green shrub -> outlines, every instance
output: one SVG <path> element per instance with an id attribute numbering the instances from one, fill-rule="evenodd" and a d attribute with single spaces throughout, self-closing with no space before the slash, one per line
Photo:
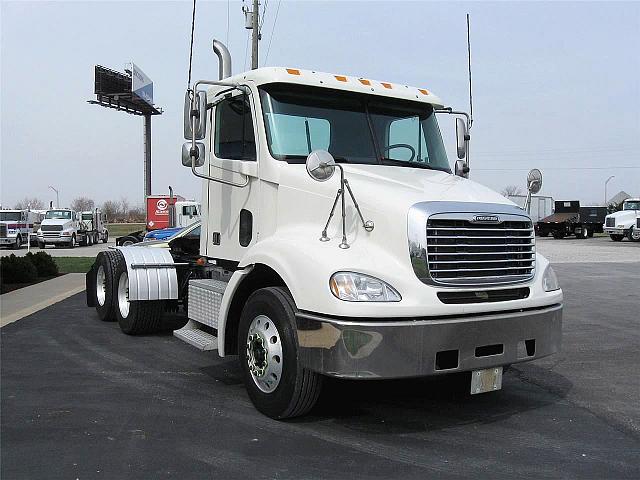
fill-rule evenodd
<path id="1" fill-rule="evenodd" d="M 57 275 L 59 272 L 57 264 L 51 256 L 45 252 L 41 251 L 34 254 L 30 252 L 26 254 L 26 258 L 30 260 L 36 268 L 39 277 L 49 277 Z"/>
<path id="2" fill-rule="evenodd" d="M 37 269 L 29 259 L 25 257 L 16 257 L 13 253 L 9 256 L 0 258 L 0 280 L 2 284 L 32 283 L 36 281 L 38 277 Z"/>

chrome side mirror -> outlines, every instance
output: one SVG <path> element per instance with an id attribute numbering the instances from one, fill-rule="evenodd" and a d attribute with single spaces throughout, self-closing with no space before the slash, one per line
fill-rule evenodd
<path id="1" fill-rule="evenodd" d="M 467 130 L 464 120 L 460 118 L 456 118 L 456 129 L 457 151 L 457 155 L 459 159 L 464 159 L 466 156 L 468 145 L 468 141 L 470 140 L 470 136 Z"/>
<path id="2" fill-rule="evenodd" d="M 182 162 L 183 166 L 190 167 L 192 166 L 191 151 L 192 146 L 191 142 L 185 142 L 182 147 Z M 197 167 L 204 165 L 205 155 L 205 147 L 204 143 L 200 142 L 196 142 L 197 155 L 195 165 Z"/>
<path id="3" fill-rule="evenodd" d="M 468 178 L 469 168 L 465 161 L 463 160 L 456 160 L 455 165 L 455 175 L 465 178 Z"/>
<path id="4" fill-rule="evenodd" d="M 336 167 L 335 159 L 333 157 L 328 151 L 322 150 L 315 150 L 308 155 L 306 162 L 306 168 L 307 172 L 311 178 L 317 181 L 322 182 L 329 180 L 334 174 Z"/>
<path id="5" fill-rule="evenodd" d="M 200 91 L 196 93 L 196 105 L 195 140 L 201 140 L 205 138 L 206 130 L 206 123 L 207 117 L 206 113 L 207 101 L 207 96 L 205 91 Z M 185 94 L 183 118 L 184 128 L 184 138 L 188 140 L 192 139 L 192 101 L 189 90 Z"/>

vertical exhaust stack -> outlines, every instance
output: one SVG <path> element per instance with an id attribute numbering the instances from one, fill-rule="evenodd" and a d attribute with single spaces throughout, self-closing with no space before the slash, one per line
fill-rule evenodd
<path id="1" fill-rule="evenodd" d="M 219 80 L 222 80 L 231 76 L 232 68 L 231 56 L 229 51 L 225 45 L 221 42 L 215 39 L 213 41 L 213 49 L 218 57 L 219 61 Z"/>

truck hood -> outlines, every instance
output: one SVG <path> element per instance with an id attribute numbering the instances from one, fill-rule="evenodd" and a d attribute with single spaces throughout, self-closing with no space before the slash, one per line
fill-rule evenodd
<path id="1" fill-rule="evenodd" d="M 60 225 L 64 226 L 72 223 L 72 220 L 66 219 L 44 219 L 41 223 L 41 225 Z"/>
<path id="2" fill-rule="evenodd" d="M 620 222 L 635 222 L 636 218 L 640 213 L 640 211 L 632 210 L 625 210 L 621 211 L 615 212 L 606 216 L 606 218 L 614 218 L 617 225 L 619 221 Z"/>
<path id="3" fill-rule="evenodd" d="M 418 202 L 431 201 L 439 201 L 493 203 L 515 205 L 503 196 L 473 181 L 440 171 L 393 166 L 371 165 L 344 165 L 345 175 L 352 187 L 357 200 L 365 202 L 365 196 L 367 203 L 378 203 L 382 197 L 403 204 L 405 208 Z"/>

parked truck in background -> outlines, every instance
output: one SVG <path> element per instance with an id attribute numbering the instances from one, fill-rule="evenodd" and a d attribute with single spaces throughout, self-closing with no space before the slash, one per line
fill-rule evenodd
<path id="1" fill-rule="evenodd" d="M 109 235 L 108 231 L 106 227 L 107 222 L 106 215 L 97 208 L 93 210 L 81 212 L 81 227 L 78 233 L 78 239 L 81 246 L 96 244 L 99 242 L 107 243 Z"/>
<path id="2" fill-rule="evenodd" d="M 182 196 L 164 195 L 153 195 L 147 197 L 146 204 L 146 229 L 138 231 L 132 232 L 124 236 L 116 238 L 116 246 L 126 246 L 143 241 L 146 233 L 167 228 L 182 227 L 186 227 L 200 220 L 201 203 L 191 200 L 185 200 Z"/>
<path id="3" fill-rule="evenodd" d="M 38 246 L 43 250 L 47 245 L 62 246 L 73 248 L 78 244 L 78 233 L 81 228 L 81 217 L 79 212 L 66 208 L 47 209 L 37 234 Z"/>
<path id="4" fill-rule="evenodd" d="M 39 224 L 41 215 L 34 211 L 26 210 L 14 210 L 4 209 L 0 211 L 0 245 L 5 246 L 9 246 L 15 249 L 19 249 L 28 242 L 30 242 L 32 237 L 37 230 L 37 225 Z"/>
<path id="5" fill-rule="evenodd" d="M 639 227 L 636 219 L 640 216 L 640 198 L 628 198 L 623 203 L 622 210 L 607 215 L 604 221 L 603 229 L 610 237 L 614 241 L 622 241 L 625 236 L 630 240 L 637 241 L 640 237 L 637 231 Z"/>
<path id="6" fill-rule="evenodd" d="M 529 361 L 555 353 L 560 349 L 563 295 L 550 263 L 536 251 L 533 223 L 526 212 L 501 195 L 468 179 L 468 122 L 427 89 L 357 77 L 291 68 L 266 67 L 231 76 L 230 53 L 220 42 L 213 41 L 220 63 L 220 81 L 197 81 L 185 97 L 185 139 L 182 162 L 203 180 L 201 236 L 169 240 L 169 249 L 129 246 L 100 253 L 87 276 L 87 301 L 104 321 L 117 321 L 125 334 L 141 334 L 158 330 L 163 312 L 183 312 L 188 323 L 173 334 L 197 348 L 216 351 L 221 357 L 236 355 L 251 402 L 264 414 L 280 419 L 306 414 L 316 402 L 325 376 L 365 380 L 418 377 L 460 372 L 467 380 L 472 395 L 501 389 L 503 368 L 513 363 Z M 450 166 L 436 119 L 437 114 L 456 116 L 458 160 Z"/>
<path id="7" fill-rule="evenodd" d="M 556 201 L 553 214 L 546 217 L 536 223 L 536 233 L 544 238 L 550 234 L 556 239 L 559 239 L 575 235 L 575 237 L 581 239 L 593 237 L 594 233 L 602 233 L 602 223 L 606 214 L 606 207 L 598 206 L 587 206 L 581 207 L 579 201 Z"/>

